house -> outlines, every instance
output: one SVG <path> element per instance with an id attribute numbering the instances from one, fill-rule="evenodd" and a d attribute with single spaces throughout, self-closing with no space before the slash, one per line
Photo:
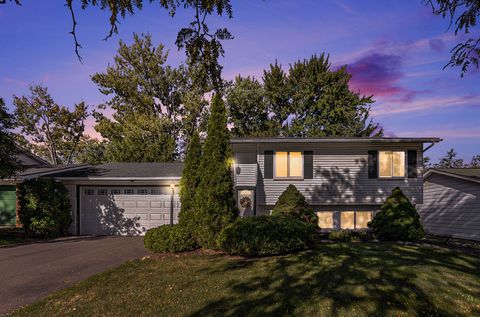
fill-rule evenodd
<path id="1" fill-rule="evenodd" d="M 238 207 L 241 216 L 248 216 L 268 214 L 281 194 L 289 184 L 294 184 L 303 194 L 319 215 L 319 226 L 324 229 L 338 228 L 353 229 L 363 229 L 394 188 L 399 186 L 415 205 L 423 203 L 423 152 L 441 140 L 437 138 L 279 138 L 240 138 L 231 140 L 234 159 L 233 176 Z M 182 163 L 110 163 L 97 166 L 80 166 L 47 174 L 65 184 L 69 191 L 73 222 L 70 230 L 72 234 L 142 234 L 148 229 L 164 224 L 176 223 L 180 209 L 179 184 L 183 167 Z"/>
<path id="2" fill-rule="evenodd" d="M 16 185 L 25 179 L 46 176 L 64 170 L 68 170 L 82 167 L 83 166 L 71 165 L 51 165 L 43 159 L 35 155 L 28 150 L 18 145 L 17 146 L 19 152 L 18 159 L 22 163 L 23 169 L 14 179 L 10 179 L 0 180 L 0 226 L 5 225 L 16 225 L 17 221 L 16 194 Z"/>
<path id="3" fill-rule="evenodd" d="M 424 176 L 424 200 L 422 205 L 418 209 L 425 230 L 429 233 L 442 236 L 480 241 L 480 168 L 434 168 L 427 171 Z"/>

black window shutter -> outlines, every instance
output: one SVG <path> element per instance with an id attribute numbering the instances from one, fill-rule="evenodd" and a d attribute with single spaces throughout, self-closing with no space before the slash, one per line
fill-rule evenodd
<path id="1" fill-rule="evenodd" d="M 304 151 L 304 179 L 313 179 L 313 151 Z"/>
<path id="2" fill-rule="evenodd" d="M 368 151 L 368 178 L 373 179 L 378 178 L 378 151 Z"/>
<path id="3" fill-rule="evenodd" d="M 264 151 L 264 178 L 267 179 L 273 179 L 273 156 L 274 152 L 272 151 Z"/>
<path id="4" fill-rule="evenodd" d="M 408 178 L 416 178 L 417 176 L 417 151 L 415 150 L 408 150 L 407 154 L 408 170 Z"/>

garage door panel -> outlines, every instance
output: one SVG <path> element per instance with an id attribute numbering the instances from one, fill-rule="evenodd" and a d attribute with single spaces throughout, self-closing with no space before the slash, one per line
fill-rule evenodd
<path id="1" fill-rule="evenodd" d="M 142 192 L 133 187 L 82 187 L 80 219 L 80 226 L 81 234 L 105 235 L 143 235 L 148 229 L 170 223 L 170 207 L 171 196 L 157 193 L 168 193 L 171 188 L 167 187 L 142 187 Z M 175 194 L 174 213 L 174 223 L 177 218 L 179 198 Z M 148 193 L 140 196 L 135 193 Z M 109 195 L 104 195 L 106 188 Z M 97 189 L 102 188 L 100 192 Z M 130 193 L 126 196 L 124 193 Z"/>

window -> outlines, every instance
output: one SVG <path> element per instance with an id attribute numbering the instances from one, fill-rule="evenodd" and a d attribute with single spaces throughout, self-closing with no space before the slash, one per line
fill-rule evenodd
<path id="1" fill-rule="evenodd" d="M 138 195 L 148 195 L 148 189 L 140 188 L 142 189 L 138 189 Z"/>
<path id="2" fill-rule="evenodd" d="M 113 195 L 117 195 L 121 194 L 121 190 L 118 188 L 114 188 L 116 189 L 111 189 L 111 194 Z"/>
<path id="3" fill-rule="evenodd" d="M 302 152 L 276 152 L 274 157 L 275 159 L 274 164 L 275 162 L 275 178 L 303 178 L 303 157 Z"/>
<path id="4" fill-rule="evenodd" d="M 98 189 L 97 192 L 98 195 L 103 195 L 101 196 L 105 195 L 108 195 L 108 190 L 103 188 L 102 189 Z"/>
<path id="5" fill-rule="evenodd" d="M 89 188 L 84 190 L 84 194 L 87 196 L 91 196 L 95 194 L 95 193 L 94 189 Z"/>
<path id="6" fill-rule="evenodd" d="M 134 189 L 130 189 L 132 188 L 128 189 L 124 189 L 124 194 L 127 195 L 134 195 Z"/>
<path id="7" fill-rule="evenodd" d="M 322 212 L 317 212 L 318 222 L 318 226 L 322 229 L 329 229 L 333 228 L 333 212 L 329 211 L 324 211 Z"/>
<path id="8" fill-rule="evenodd" d="M 388 178 L 389 177 L 405 177 L 405 151 L 379 151 L 379 176 Z"/>
<path id="9" fill-rule="evenodd" d="M 364 229 L 368 228 L 368 225 L 367 225 L 372 219 L 372 213 L 369 211 L 357 211 L 355 217 L 356 215 L 356 219 L 355 228 L 358 229 Z"/>
<path id="10" fill-rule="evenodd" d="M 341 212 L 341 228 L 344 229 L 355 229 L 355 221 L 354 223 L 355 212 L 353 211 L 344 211 L 346 212 Z"/>
<path id="11" fill-rule="evenodd" d="M 160 195 L 160 190 L 158 189 L 151 189 L 150 194 L 153 195 Z"/>

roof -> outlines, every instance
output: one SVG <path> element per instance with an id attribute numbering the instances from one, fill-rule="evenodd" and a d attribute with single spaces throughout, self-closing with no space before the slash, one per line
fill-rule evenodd
<path id="1" fill-rule="evenodd" d="M 97 179 L 101 179 L 105 180 L 110 179 L 123 180 L 136 179 L 177 179 L 181 178 L 184 164 L 180 162 L 175 162 L 173 163 L 108 163 L 95 166 L 88 166 L 76 170 L 63 172 L 52 175 L 57 178 L 76 178 Z"/>
<path id="2" fill-rule="evenodd" d="M 246 138 L 231 138 L 231 144 L 250 143 L 303 143 L 342 142 L 365 143 L 395 143 L 402 142 L 425 143 L 438 143 L 443 139 L 432 137 L 404 138 L 398 137 L 317 137 L 313 138 L 297 137 L 250 137 Z"/>
<path id="3" fill-rule="evenodd" d="M 60 164 L 58 165 L 49 165 L 29 167 L 25 168 L 24 170 L 20 172 L 19 176 L 25 178 L 43 176 L 54 174 L 59 172 L 70 171 L 83 168 L 90 166 L 86 164 Z"/>
<path id="4" fill-rule="evenodd" d="M 19 151 L 19 154 L 22 154 L 28 157 L 37 163 L 35 166 L 41 165 L 39 166 L 46 165 L 50 165 L 50 163 L 37 155 L 36 155 L 29 150 L 16 143 L 15 145 Z M 30 165 L 25 163 L 27 162 L 22 162 L 22 164 L 28 166 Z"/>
<path id="5" fill-rule="evenodd" d="M 433 174 L 438 174 L 452 177 L 456 178 L 475 182 L 480 183 L 480 168 L 432 168 L 426 172 L 424 177 L 427 178 Z"/>

